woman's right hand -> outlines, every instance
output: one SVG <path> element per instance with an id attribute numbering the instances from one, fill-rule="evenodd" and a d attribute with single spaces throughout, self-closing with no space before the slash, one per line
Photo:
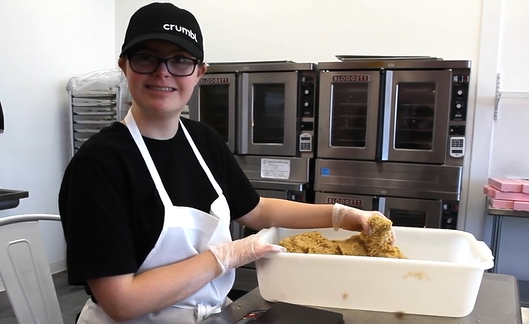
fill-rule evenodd
<path id="1" fill-rule="evenodd" d="M 283 247 L 278 245 L 266 243 L 260 236 L 254 234 L 244 238 L 229 242 L 221 243 L 217 245 L 210 246 L 210 250 L 216 258 L 221 268 L 223 274 L 228 270 L 233 269 L 254 261 L 268 254 L 284 252 L 287 250 Z"/>
<path id="2" fill-rule="evenodd" d="M 388 218 L 378 211 L 367 211 L 336 203 L 333 207 L 332 214 L 332 219 L 333 227 L 335 231 L 339 230 L 341 228 L 348 230 L 355 231 L 362 231 L 368 235 L 371 235 L 371 229 L 368 221 L 371 216 L 377 215 L 381 217 Z M 392 228 L 390 234 L 390 244 L 393 245 L 397 236 Z"/>

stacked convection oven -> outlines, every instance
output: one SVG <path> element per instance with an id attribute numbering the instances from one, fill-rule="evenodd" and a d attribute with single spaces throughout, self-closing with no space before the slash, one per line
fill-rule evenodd
<path id="1" fill-rule="evenodd" d="M 341 61 L 319 63 L 319 99 L 318 142 L 314 185 L 316 203 L 340 203 L 368 210 L 379 210 L 392 220 L 395 226 L 431 227 L 456 229 L 461 190 L 463 158 L 465 154 L 465 138 L 470 67 L 470 61 L 448 61 L 431 57 L 402 58 L 398 57 L 368 57 L 340 56 Z"/>
<path id="2" fill-rule="evenodd" d="M 189 103 L 190 118 L 208 123 L 220 133 L 254 186 L 264 197 L 270 197 L 312 202 L 310 182 L 316 139 L 316 69 L 313 63 L 298 63 L 286 61 L 256 62 L 213 63 L 209 65 L 207 74 L 201 79 Z"/>
<path id="3" fill-rule="evenodd" d="M 316 65 L 312 63 L 298 63 L 290 61 L 268 61 L 264 62 L 247 62 L 215 63 L 209 64 L 207 72 L 200 81 L 189 103 L 189 114 L 191 119 L 204 121 L 216 129 L 225 140 L 239 164 L 261 196 L 307 202 L 313 202 L 313 168 L 317 134 L 316 118 L 317 116 Z M 235 289 L 249 291 L 257 286 L 254 264 L 249 264 L 238 269 Z M 233 223 L 232 228 L 233 239 L 242 238 L 256 231 Z"/>

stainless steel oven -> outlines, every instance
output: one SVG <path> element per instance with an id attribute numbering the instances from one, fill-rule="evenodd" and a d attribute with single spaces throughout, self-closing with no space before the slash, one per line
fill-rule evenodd
<path id="1" fill-rule="evenodd" d="M 252 156 L 236 156 L 237 161 L 256 189 L 261 197 L 265 197 L 283 199 L 302 202 L 314 202 L 313 180 L 312 177 L 314 168 L 312 164 L 314 160 L 305 158 L 293 157 L 283 157 L 278 159 L 289 164 L 290 170 L 289 179 L 279 179 L 263 178 L 262 173 L 262 161 L 267 159 L 266 157 Z M 236 272 L 236 280 L 234 285 L 234 289 L 239 291 L 246 292 L 250 291 L 258 286 L 256 272 L 254 262 L 238 268 Z M 244 226 L 232 221 L 231 227 L 232 239 L 242 238 L 258 232 L 255 230 Z"/>
<path id="2" fill-rule="evenodd" d="M 447 61 L 437 58 L 364 57 L 342 56 L 340 62 L 319 63 L 319 99 L 318 142 L 315 180 L 316 202 L 331 202 L 342 199 L 352 205 L 366 209 L 377 209 L 393 219 L 394 225 L 456 228 L 460 197 L 462 168 L 465 151 L 465 133 L 471 62 L 467 61 Z"/>
<path id="3" fill-rule="evenodd" d="M 464 154 L 465 130 L 470 70 L 470 61 L 416 60 L 387 60 L 371 61 L 351 59 L 341 62 L 319 63 L 320 76 L 318 157 L 417 163 L 461 165 Z"/>
<path id="4" fill-rule="evenodd" d="M 316 74 L 316 66 L 312 63 L 297 63 L 288 61 L 252 62 L 213 63 L 208 66 L 208 71 L 201 79 L 189 103 L 190 118 L 203 121 L 211 125 L 225 138 L 226 142 L 235 154 L 242 155 L 313 157 L 315 148 L 316 88 L 315 78 Z"/>
<path id="5" fill-rule="evenodd" d="M 462 170 L 460 166 L 449 166 L 402 163 L 376 163 L 368 161 L 354 161 L 323 159 L 316 159 L 316 169 L 321 171 L 316 173 L 315 184 L 316 188 L 315 203 L 339 203 L 367 210 L 378 210 L 391 219 L 394 225 L 400 226 L 423 227 L 457 229 L 457 219 L 459 207 Z"/>

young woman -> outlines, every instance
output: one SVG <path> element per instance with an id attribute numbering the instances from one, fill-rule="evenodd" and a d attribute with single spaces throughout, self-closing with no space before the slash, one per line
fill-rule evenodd
<path id="1" fill-rule="evenodd" d="M 181 111 L 188 101 L 199 79 L 206 71 L 200 27 L 192 14 L 169 3 L 152 3 L 141 8 L 131 17 L 119 60 L 119 65 L 127 79 L 133 103 L 125 119 L 106 128 L 91 137 L 76 153 L 65 172 L 59 195 L 59 205 L 67 246 L 67 262 L 69 281 L 71 285 L 84 285 L 90 297 L 80 315 L 79 324 L 142 323 L 198 323 L 211 314 L 219 312 L 226 303 L 234 281 L 235 268 L 268 254 L 284 251 L 281 247 L 265 243 L 256 235 L 232 242 L 228 225 L 233 220 L 257 230 L 273 226 L 296 228 L 330 227 L 369 231 L 366 219 L 373 213 L 339 205 L 316 205 L 259 197 L 238 165 L 221 137 L 207 124 L 180 118 Z"/>

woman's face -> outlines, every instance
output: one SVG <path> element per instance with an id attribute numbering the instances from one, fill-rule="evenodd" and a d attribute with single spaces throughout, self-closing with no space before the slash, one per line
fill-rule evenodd
<path id="1" fill-rule="evenodd" d="M 131 67 L 130 59 L 119 58 L 119 66 L 127 77 L 129 89 L 135 105 L 142 110 L 149 113 L 179 113 L 188 102 L 199 79 L 205 73 L 206 69 L 205 64 L 198 64 L 191 75 L 187 76 L 176 76 L 170 73 L 166 64 L 160 63 L 154 72 L 146 74 L 135 72 Z M 138 49 L 131 53 L 127 57 L 138 54 L 144 54 L 144 57 L 153 56 L 160 59 L 165 59 L 177 56 L 195 59 L 190 54 L 182 49 L 178 46 L 166 41 L 149 41 L 142 44 Z"/>

